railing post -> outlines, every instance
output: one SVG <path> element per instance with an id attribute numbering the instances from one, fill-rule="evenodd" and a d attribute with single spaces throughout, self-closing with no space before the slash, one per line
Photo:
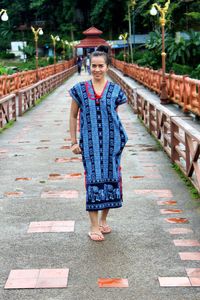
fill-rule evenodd
<path id="1" fill-rule="evenodd" d="M 178 140 L 175 136 L 176 132 L 178 135 L 179 129 L 179 127 L 173 122 L 173 118 L 171 118 L 170 121 L 171 125 L 170 123 L 171 129 L 171 157 L 172 161 L 176 163 L 178 160 L 179 162 L 179 155 L 177 151 L 176 152 L 176 148 L 179 144 L 179 141 Z"/>
<path id="2" fill-rule="evenodd" d="M 22 116 L 23 114 L 23 108 L 22 110 L 23 103 L 22 102 L 23 98 L 22 94 L 23 96 L 22 92 L 18 92 L 18 104 L 19 116 Z"/>

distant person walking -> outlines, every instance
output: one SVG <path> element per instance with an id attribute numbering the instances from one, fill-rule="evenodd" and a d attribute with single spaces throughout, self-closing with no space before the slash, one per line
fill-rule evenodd
<path id="1" fill-rule="evenodd" d="M 86 59 L 86 63 L 87 69 L 89 76 L 91 74 L 90 67 L 90 59 L 89 54 Z"/>
<path id="2" fill-rule="evenodd" d="M 86 55 L 83 59 L 83 64 L 85 72 L 87 71 L 87 57 Z"/>
<path id="3" fill-rule="evenodd" d="M 78 74 L 81 75 L 82 61 L 81 57 L 79 55 L 77 59 L 77 60 Z"/>
<path id="4" fill-rule="evenodd" d="M 123 199 L 120 161 L 122 152 L 128 139 L 127 135 L 118 116 L 117 110 L 118 106 L 126 102 L 127 98 L 124 92 L 119 85 L 109 81 L 106 78 L 109 63 L 108 50 L 104 52 L 104 48 L 98 48 L 102 51 L 96 51 L 91 54 L 91 69 L 92 79 L 87 81 L 78 83 L 73 87 L 69 91 L 72 98 L 70 117 L 71 150 L 75 154 L 82 154 L 82 159 L 85 171 L 86 201 L 86 209 L 89 213 L 91 228 L 88 234 L 91 240 L 96 241 L 104 241 L 104 234 L 108 234 L 112 231 L 111 227 L 107 224 L 107 216 L 110 209 L 121 207 Z M 80 140 L 78 144 L 77 140 L 77 116 L 80 111 Z M 98 213 L 99 209 L 102 212 L 99 220 Z"/>

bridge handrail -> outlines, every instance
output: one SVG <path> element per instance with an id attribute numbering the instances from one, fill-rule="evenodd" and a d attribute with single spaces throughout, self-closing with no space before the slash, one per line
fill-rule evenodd
<path id="1" fill-rule="evenodd" d="M 133 109 L 140 117 L 148 129 L 160 143 L 165 151 L 171 159 L 173 163 L 177 164 L 183 172 L 192 182 L 200 193 L 200 134 L 198 130 L 191 126 L 184 120 L 174 112 L 170 111 L 167 107 L 160 104 L 155 100 L 148 98 L 144 88 L 133 88 L 128 80 L 127 81 L 117 74 L 114 70 L 110 69 L 109 74 L 113 79 L 123 87 L 128 97 L 128 102 Z M 187 79 L 189 83 L 194 81 Z"/>
<path id="2" fill-rule="evenodd" d="M 71 68 L 75 63 L 74 59 L 71 59 L 71 60 L 60 63 L 53 65 L 51 65 L 44 67 L 38 69 L 38 78 L 36 70 L 32 70 L 20 72 L 10 75 L 6 75 L 0 76 L 0 98 L 11 93 L 13 93 L 19 90 L 35 83 L 40 80 L 42 80 L 48 77 L 61 72 L 64 70 Z"/>
<path id="3" fill-rule="evenodd" d="M 24 88 L 15 93 L 13 93 L 0 99 L 0 129 L 6 127 L 4 126 L 12 120 L 16 120 L 18 116 L 22 116 L 27 110 L 36 105 L 36 101 L 46 94 L 53 90 L 61 84 L 76 71 L 76 66 L 67 69 L 59 73 L 53 75 L 34 84 Z"/>
<path id="4" fill-rule="evenodd" d="M 200 116 L 200 80 L 190 78 L 186 74 L 185 76 L 177 75 L 172 72 L 166 74 L 166 78 L 168 98 L 173 102 L 181 106 L 184 112 L 190 111 L 199 116 Z M 162 70 L 155 70 L 145 67 L 141 67 L 136 64 L 132 64 L 117 60 L 112 57 L 112 65 L 121 71 L 126 75 L 136 80 L 150 89 L 154 91 L 159 94 L 162 93 L 160 89 L 162 77 Z"/>
<path id="5" fill-rule="evenodd" d="M 17 120 L 16 119 L 16 96 L 15 94 L 11 94 L 1 99 L 0 100 L 0 128 L 2 128 L 8 123 L 11 121 Z"/>

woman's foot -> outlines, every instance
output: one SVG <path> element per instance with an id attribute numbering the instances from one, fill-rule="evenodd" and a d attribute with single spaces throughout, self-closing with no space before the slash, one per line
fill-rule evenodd
<path id="1" fill-rule="evenodd" d="M 106 234 L 111 233 L 112 229 L 111 228 L 108 224 L 104 223 L 105 224 L 100 223 L 99 228 L 101 232 L 101 233 Z"/>
<path id="2" fill-rule="evenodd" d="M 96 241 L 103 241 L 104 239 L 104 237 L 102 233 L 97 231 L 98 232 L 94 231 L 90 231 L 88 234 L 88 236 L 89 236 L 91 240 Z"/>

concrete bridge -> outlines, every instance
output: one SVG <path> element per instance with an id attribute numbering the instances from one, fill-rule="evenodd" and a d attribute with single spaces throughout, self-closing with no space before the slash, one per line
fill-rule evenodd
<path id="1" fill-rule="evenodd" d="M 194 178 L 193 182 L 198 186 L 197 176 L 198 172 L 198 144 L 195 139 L 198 139 L 199 124 L 191 116 L 180 113 L 175 106 L 161 107 L 157 96 L 115 70 L 110 70 L 110 76 L 121 83 L 129 94 L 129 104 L 120 107 L 119 113 L 129 137 L 129 141 L 123 154 L 122 167 L 123 171 L 124 201 L 123 208 L 111 212 L 109 222 L 113 229 L 112 234 L 106 236 L 105 242 L 99 243 L 92 242 L 87 235 L 89 229 L 87 213 L 85 211 L 85 196 L 82 164 L 80 157 L 74 157 L 69 148 L 69 116 L 70 98 L 67 91 L 72 85 L 81 80 L 85 80 L 89 77 L 84 73 L 80 76 L 74 75 L 36 106 L 19 118 L 13 127 L 3 132 L 0 136 L 0 216 L 1 228 L 0 259 L 1 263 L 0 274 L 0 299 L 11 300 L 19 299 L 62 300 L 66 299 L 75 300 L 97 299 L 118 300 L 198 300 L 200 296 L 200 232 L 199 201 L 192 199 L 187 188 L 176 172 L 172 169 L 172 161 L 178 162 L 193 174 Z M 138 113 L 152 134 L 159 140 L 166 153 L 149 133 L 140 121 L 134 111 Z M 177 141 L 170 147 L 169 130 L 172 125 L 176 130 L 172 141 Z M 184 145 L 189 148 L 192 154 L 184 160 Z M 20 102 L 30 98 L 30 90 L 27 98 L 22 95 Z M 177 143 L 178 137 L 183 142 Z M 38 96 L 41 90 L 37 87 Z"/>

